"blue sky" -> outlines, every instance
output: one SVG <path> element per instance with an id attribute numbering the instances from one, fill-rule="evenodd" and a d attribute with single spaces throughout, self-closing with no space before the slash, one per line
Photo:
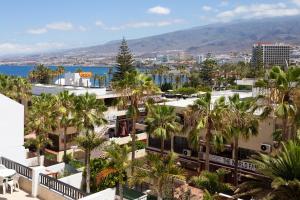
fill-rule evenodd
<path id="1" fill-rule="evenodd" d="M 138 38 L 197 26 L 214 23 L 225 23 L 233 20 L 282 16 L 292 16 L 300 14 L 300 0 L 108 0 L 1 0 L 0 7 L 0 54 L 30 53 L 60 49 L 101 44 L 112 40 L 116 40 L 120 39 L 124 36 L 128 39 Z"/>

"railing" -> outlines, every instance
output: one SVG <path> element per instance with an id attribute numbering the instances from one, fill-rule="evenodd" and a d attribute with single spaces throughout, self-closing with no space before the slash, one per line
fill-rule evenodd
<path id="1" fill-rule="evenodd" d="M 56 179 L 49 176 L 48 175 L 40 174 L 40 184 L 41 184 L 57 192 L 63 194 L 61 195 L 66 196 L 72 199 L 77 200 L 86 196 L 87 196 L 87 194 L 79 189 L 72 186 Z"/>
<path id="2" fill-rule="evenodd" d="M 9 159 L 2 157 L 1 158 L 1 164 L 10 169 L 14 169 L 17 173 L 26 177 L 30 179 L 32 179 L 32 169 L 30 168 L 15 162 Z"/>

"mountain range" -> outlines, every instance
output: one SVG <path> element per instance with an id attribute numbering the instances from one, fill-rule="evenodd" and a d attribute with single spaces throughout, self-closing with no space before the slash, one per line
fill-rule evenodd
<path id="1" fill-rule="evenodd" d="M 250 51 L 253 44 L 257 42 L 282 42 L 295 45 L 300 45 L 300 16 L 294 17 L 285 17 L 238 21 L 227 23 L 221 23 L 202 26 L 148 37 L 130 40 L 128 42 L 129 46 L 135 54 L 141 54 L 160 53 L 174 51 L 185 51 L 192 54 L 209 53 L 207 52 L 217 53 Z M 69 54 L 87 54 L 110 55 L 116 53 L 120 44 L 120 41 L 113 41 L 106 44 L 70 50 L 63 52 Z"/>

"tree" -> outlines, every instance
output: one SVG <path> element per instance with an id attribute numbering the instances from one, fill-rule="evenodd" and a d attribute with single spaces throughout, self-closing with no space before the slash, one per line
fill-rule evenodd
<path id="1" fill-rule="evenodd" d="M 254 156 L 251 160 L 252 163 L 255 164 L 257 172 L 264 176 L 258 176 L 246 175 L 250 180 L 243 183 L 239 186 L 235 193 L 237 197 L 248 195 L 253 196 L 258 199 L 283 200 L 295 200 L 299 199 L 300 193 L 300 153 L 300 146 L 298 141 L 290 141 L 282 144 L 282 150 L 276 155 L 271 155 L 261 154 Z"/>
<path id="2" fill-rule="evenodd" d="M 61 77 L 64 72 L 65 72 L 65 68 L 62 66 L 58 66 L 57 69 L 58 76 L 59 82 L 60 86 L 61 84 Z"/>
<path id="3" fill-rule="evenodd" d="M 283 71 L 280 67 L 273 67 L 268 74 L 267 79 L 258 81 L 256 84 L 257 87 L 261 88 L 263 94 L 265 98 L 267 103 L 264 108 L 266 115 L 274 113 L 276 116 L 282 120 L 282 129 L 275 131 L 280 131 L 282 135 L 282 138 L 286 141 L 295 135 L 290 135 L 289 126 L 292 126 L 294 121 L 297 110 L 294 99 L 296 90 L 298 89 L 300 77 L 300 69 L 298 68 L 290 67 L 287 71 Z"/>
<path id="4" fill-rule="evenodd" d="M 23 104 L 24 107 L 25 117 L 27 116 L 28 102 L 28 101 L 31 97 L 31 85 L 27 80 L 27 79 L 19 77 L 12 77 L 4 75 L 1 75 L 0 78 L 0 92 L 5 95 Z"/>
<path id="5" fill-rule="evenodd" d="M 38 161 L 38 165 L 41 165 L 41 161 L 40 157 L 42 155 L 40 154 L 41 150 L 42 150 L 47 147 L 47 146 L 52 145 L 52 141 L 49 138 L 44 136 L 45 135 L 38 135 L 34 138 L 29 139 L 25 142 L 25 146 L 34 146 L 35 149 L 37 154 Z"/>
<path id="6" fill-rule="evenodd" d="M 42 64 L 40 64 L 36 66 L 35 67 L 29 75 L 29 77 L 30 79 L 39 83 L 46 84 L 50 84 L 50 83 L 52 79 L 52 71 L 51 69 L 47 67 Z"/>
<path id="7" fill-rule="evenodd" d="M 166 193 L 173 185 L 173 179 L 184 179 L 184 174 L 182 169 L 176 163 L 177 156 L 173 153 L 170 153 L 166 156 L 162 158 L 160 155 L 156 154 L 149 153 L 146 157 L 141 167 L 137 167 L 136 173 L 132 176 L 130 182 L 139 184 L 145 182 L 149 182 L 153 190 L 157 196 L 159 200 L 161 200 L 166 197 Z"/>
<path id="8" fill-rule="evenodd" d="M 206 191 L 204 195 L 204 199 L 210 196 L 216 198 L 212 198 L 212 199 L 216 199 L 219 193 L 225 193 L 233 191 L 233 187 L 232 185 L 228 183 L 224 183 L 224 176 L 230 172 L 225 170 L 221 168 L 215 172 L 203 171 L 199 176 L 195 176 L 191 178 L 191 182 L 197 187 L 201 189 Z"/>
<path id="9" fill-rule="evenodd" d="M 117 66 L 115 71 L 113 75 L 113 80 L 111 81 L 118 81 L 123 79 L 125 75 L 126 72 L 133 72 L 135 69 L 133 65 L 134 59 L 132 54 L 128 46 L 127 42 L 124 37 L 121 44 L 121 45 L 119 49 L 119 52 L 116 59 L 117 59 Z"/>
<path id="10" fill-rule="evenodd" d="M 164 105 L 154 105 L 149 108 L 148 109 L 148 114 L 146 120 L 147 128 L 147 132 L 148 134 L 160 139 L 161 145 L 161 155 L 163 158 L 164 150 L 164 140 L 170 138 L 171 140 L 171 151 L 173 152 L 174 149 L 173 146 L 174 135 L 179 133 L 181 128 L 181 126 L 179 122 L 178 124 L 178 119 L 176 115 L 175 108 L 173 107 L 168 106 Z"/>
<path id="11" fill-rule="evenodd" d="M 238 157 L 239 143 L 239 139 L 242 138 L 247 141 L 249 138 L 258 134 L 258 119 L 253 115 L 254 99 L 241 100 L 238 93 L 236 94 L 229 98 L 229 121 L 228 126 L 224 129 L 224 133 L 228 139 L 232 141 L 233 145 L 233 149 L 234 169 L 234 184 L 237 185 L 238 183 Z"/>
<path id="12" fill-rule="evenodd" d="M 193 105 L 189 106 L 185 111 L 185 129 L 188 133 L 188 140 L 190 144 L 194 149 L 198 149 L 199 153 L 199 164 L 200 162 L 200 152 L 202 144 L 201 143 L 201 137 L 204 129 L 206 131 L 205 136 L 205 168 L 208 172 L 209 168 L 209 162 L 210 148 L 213 137 L 213 131 L 221 130 L 221 127 L 224 127 L 224 119 L 225 119 L 224 115 L 226 114 L 225 110 L 226 106 L 225 103 L 225 99 L 223 96 L 214 102 L 212 100 L 211 93 L 208 92 L 203 96 L 196 100 Z"/>
<path id="13" fill-rule="evenodd" d="M 74 121 L 73 117 L 75 102 L 74 103 L 75 96 L 72 92 L 71 95 L 68 91 L 64 91 L 60 93 L 59 93 L 57 97 L 58 99 L 58 105 L 57 103 L 59 116 L 58 118 L 59 120 L 59 124 L 60 128 L 63 128 L 64 146 L 64 154 L 63 158 L 64 162 L 67 162 L 67 155 L 66 151 L 67 147 L 67 132 L 68 128 L 73 126 L 74 125 Z"/>
<path id="14" fill-rule="evenodd" d="M 99 148 L 105 144 L 106 139 L 98 136 L 93 132 L 89 132 L 91 133 L 85 135 L 79 136 L 76 139 L 76 141 L 79 146 L 80 147 L 84 149 L 87 156 L 85 169 L 86 171 L 86 179 L 85 177 L 86 183 L 86 192 L 89 193 L 90 193 L 90 161 L 91 153 L 94 149 Z"/>
<path id="15" fill-rule="evenodd" d="M 152 95 L 159 91 L 159 89 L 152 80 L 151 77 L 146 76 L 136 71 L 134 71 L 130 73 L 126 71 L 124 78 L 118 81 L 113 81 L 112 85 L 115 91 L 121 94 L 124 101 L 127 105 L 128 100 L 130 101 L 130 105 L 128 109 L 127 116 L 131 118 L 132 120 L 132 128 L 131 132 L 132 144 L 131 150 L 132 148 L 132 160 L 136 159 L 135 158 L 135 153 L 136 147 L 135 149 L 136 133 L 136 123 L 139 117 L 140 113 L 139 108 L 140 104 L 143 99 L 147 98 L 147 96 Z M 132 167 L 132 171 L 134 170 Z"/>
<path id="16" fill-rule="evenodd" d="M 212 59 L 206 59 L 203 63 L 200 70 L 200 78 L 203 85 L 208 86 L 212 86 L 213 84 L 213 71 L 214 69 L 217 65 L 216 61 Z"/>
<path id="17" fill-rule="evenodd" d="M 96 95 L 86 93 L 86 94 L 78 96 L 75 97 L 75 105 L 74 122 L 77 129 L 83 133 L 84 133 L 84 136 L 88 138 L 92 138 L 93 137 L 88 135 L 93 134 L 94 134 L 94 131 L 97 126 L 100 126 L 106 123 L 103 112 L 106 111 L 106 108 L 103 101 L 101 100 L 97 100 Z M 88 169 L 89 161 L 89 150 L 85 152 L 85 164 Z M 90 192 L 90 185 L 87 183 L 87 192 Z M 88 175 L 86 178 L 86 182 L 88 182 L 91 180 L 88 180 Z"/>
<path id="18" fill-rule="evenodd" d="M 56 107 L 57 103 L 55 97 L 49 94 L 41 94 L 41 96 L 34 96 L 32 99 L 32 105 L 29 110 L 28 115 L 28 121 L 26 129 L 27 129 L 27 133 L 35 133 L 37 139 L 34 142 L 38 145 L 40 145 L 42 151 L 44 150 L 45 146 L 44 144 L 48 137 L 48 133 L 55 130 L 57 127 L 57 117 L 58 115 Z M 41 152 L 37 152 L 39 156 L 39 154 Z"/>
<path id="19" fill-rule="evenodd" d="M 97 177 L 97 181 L 98 183 L 104 179 L 106 177 L 111 174 L 117 174 L 118 178 L 119 194 L 121 200 L 123 200 L 123 186 L 125 182 L 127 175 L 127 171 L 131 165 L 131 161 L 128 158 L 128 154 L 129 154 L 131 150 L 130 149 L 127 145 L 121 146 L 117 144 L 113 143 L 105 149 L 110 159 L 108 167 L 100 172 Z"/>

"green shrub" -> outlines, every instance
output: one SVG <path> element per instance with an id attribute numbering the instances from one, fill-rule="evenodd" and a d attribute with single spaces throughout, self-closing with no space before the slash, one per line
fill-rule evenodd
<path id="1" fill-rule="evenodd" d="M 198 91 L 196 88 L 192 87 L 183 87 L 181 88 L 180 88 L 174 91 L 175 94 L 190 95 L 197 93 Z"/>
<path id="2" fill-rule="evenodd" d="M 84 166 L 84 162 L 83 164 L 82 162 L 78 160 L 73 159 L 69 161 L 69 165 L 70 165 L 75 168 L 77 169 L 83 167 Z"/>
<path id="3" fill-rule="evenodd" d="M 136 150 L 145 149 L 146 148 L 146 144 L 142 141 L 136 141 Z M 132 144 L 132 142 L 129 142 L 128 144 L 129 148 Z"/>
<path id="4" fill-rule="evenodd" d="M 172 90 L 173 88 L 173 87 L 172 83 L 163 83 L 160 88 L 161 88 L 162 93 L 163 92 L 167 92 L 168 90 Z"/>

